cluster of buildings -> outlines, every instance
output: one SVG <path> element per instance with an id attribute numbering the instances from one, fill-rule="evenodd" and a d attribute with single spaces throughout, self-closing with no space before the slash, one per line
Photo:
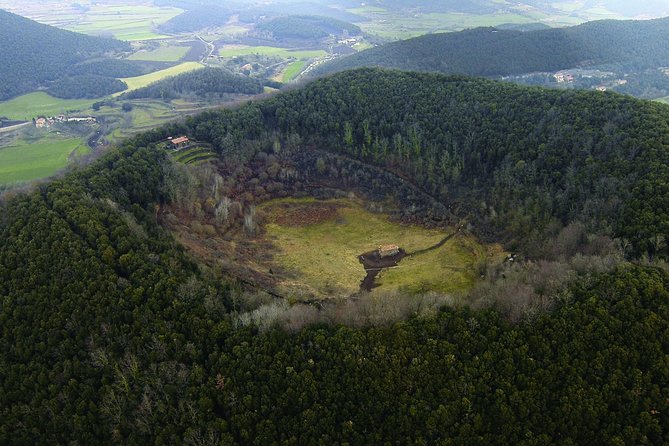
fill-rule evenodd
<path id="1" fill-rule="evenodd" d="M 33 119 L 36 128 L 48 128 L 53 125 L 57 123 L 69 123 L 73 122 L 78 123 L 83 123 L 91 125 L 98 122 L 96 118 L 91 116 L 85 117 L 68 117 L 64 115 L 59 115 L 55 117 L 40 117 Z"/>
<path id="2" fill-rule="evenodd" d="M 574 81 L 574 76 L 570 73 L 558 72 L 553 75 L 553 76 L 557 82 L 558 83 L 570 83 Z"/>

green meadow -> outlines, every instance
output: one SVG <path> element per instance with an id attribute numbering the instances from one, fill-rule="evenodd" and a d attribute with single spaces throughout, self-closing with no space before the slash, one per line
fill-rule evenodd
<path id="1" fill-rule="evenodd" d="M 4 116 L 10 119 L 21 120 L 30 120 L 35 117 L 42 115 L 47 116 L 54 116 L 62 113 L 85 110 L 89 108 L 92 104 L 101 99 L 85 99 L 75 100 L 61 99 L 53 97 L 44 92 L 34 92 L 0 103 L 0 116 Z"/>
<path id="2" fill-rule="evenodd" d="M 6 147 L 0 148 L 0 184 L 4 185 L 19 184 L 48 177 L 67 166 L 70 157 L 76 153 L 77 156 L 88 153 L 88 149 L 83 138 L 59 137 L 52 133 L 47 136 L 32 141 L 20 140 Z"/>
<path id="3" fill-rule="evenodd" d="M 430 229 L 391 221 L 387 215 L 367 211 L 361 201 L 345 199 L 320 201 L 311 198 L 301 199 L 288 198 L 273 200 L 262 204 L 257 208 L 266 221 L 264 228 L 266 239 L 276 247 L 277 253 L 274 258 L 278 269 L 286 271 L 288 277 L 282 285 L 287 290 L 298 289 L 317 296 L 323 296 L 333 293 L 344 296 L 356 293 L 366 273 L 358 258 L 360 254 L 374 250 L 381 244 L 395 243 L 410 253 L 434 247 L 456 229 Z M 398 267 L 382 271 L 377 280 L 380 290 L 395 290 L 401 288 L 410 292 L 435 291 L 447 293 L 459 291 L 471 287 L 476 277 L 476 268 L 479 263 L 499 256 L 501 249 L 495 246 L 485 246 L 472 237 L 458 234 L 443 245 L 420 254 L 410 255 L 401 261 Z M 318 217 L 323 207 L 335 208 L 336 212 L 322 219 Z M 296 215 L 309 217 L 310 225 L 299 224 L 300 218 L 291 218 Z"/>

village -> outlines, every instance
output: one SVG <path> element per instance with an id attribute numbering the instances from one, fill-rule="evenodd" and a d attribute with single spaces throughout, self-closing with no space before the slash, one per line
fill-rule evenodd
<path id="1" fill-rule="evenodd" d="M 42 117 L 33 118 L 33 122 L 36 128 L 48 128 L 57 123 L 81 123 L 91 125 L 95 124 L 98 122 L 97 118 L 91 116 L 83 117 L 68 117 L 62 114 L 55 117 Z"/>

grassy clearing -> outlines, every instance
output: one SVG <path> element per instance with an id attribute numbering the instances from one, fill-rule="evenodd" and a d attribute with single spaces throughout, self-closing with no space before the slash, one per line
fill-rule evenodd
<path id="1" fill-rule="evenodd" d="M 199 69 L 203 67 L 203 65 L 197 62 L 186 62 L 176 66 L 137 77 L 127 78 L 121 79 L 128 85 L 128 89 L 125 92 L 135 90 L 149 85 L 152 83 L 159 81 L 168 77 Z M 124 92 L 118 92 L 113 96 L 118 96 Z"/>
<path id="2" fill-rule="evenodd" d="M 255 54 L 267 56 L 275 56 L 285 58 L 308 59 L 326 56 L 327 52 L 323 50 L 297 50 L 266 46 L 256 46 L 234 45 L 224 45 L 219 51 L 219 55 L 222 57 L 234 57 Z"/>
<path id="3" fill-rule="evenodd" d="M 0 116 L 4 116 L 10 119 L 24 120 L 28 120 L 41 115 L 52 116 L 71 111 L 78 111 L 88 109 L 92 104 L 101 99 L 91 99 L 71 100 L 55 98 L 43 92 L 34 92 L 0 103 Z"/>
<path id="4" fill-rule="evenodd" d="M 289 64 L 286 68 L 282 74 L 281 80 L 285 83 L 290 81 L 296 77 L 304 68 L 307 62 L 304 61 L 296 61 Z"/>
<path id="5" fill-rule="evenodd" d="M 353 47 L 356 51 L 363 51 L 367 49 L 373 48 L 373 45 L 367 42 L 358 42 L 354 44 Z"/>
<path id="6" fill-rule="evenodd" d="M 189 51 L 189 47 L 183 46 L 162 45 L 162 46 L 154 50 L 146 51 L 148 50 L 141 50 L 131 55 L 128 59 L 135 60 L 165 62 L 176 62 L 182 59 Z"/>
<path id="7" fill-rule="evenodd" d="M 84 147 L 85 143 L 83 139 L 77 138 L 59 138 L 52 134 L 35 141 L 19 141 L 9 146 L 0 149 L 0 184 L 18 184 L 48 177 L 52 175 L 67 165 L 70 156 L 75 150 L 77 156 L 87 153 L 88 149 Z"/>
<path id="8" fill-rule="evenodd" d="M 284 285 L 289 289 L 304 284 L 317 295 L 349 295 L 358 291 L 366 272 L 357 259 L 360 254 L 376 249 L 381 244 L 396 243 L 409 253 L 435 245 L 454 231 L 434 230 L 394 223 L 384 214 L 372 213 L 363 208 L 362 203 L 352 200 L 332 200 L 321 202 L 311 199 L 282 199 L 268 202 L 260 206 L 259 210 L 265 214 L 268 222 L 265 226 L 267 237 L 279 249 L 274 260 L 294 276 L 294 280 L 286 281 Z M 398 268 L 384 271 L 377 281 L 381 286 L 375 290 L 391 290 L 401 288 L 416 292 L 430 290 L 442 292 L 452 292 L 468 288 L 473 284 L 476 276 L 476 265 L 489 257 L 488 249 L 469 237 L 459 235 L 433 251 L 403 259 Z M 298 208 L 307 213 L 324 205 L 337 205 L 336 217 L 306 226 L 296 226 L 277 223 L 277 219 L 289 209 Z"/>

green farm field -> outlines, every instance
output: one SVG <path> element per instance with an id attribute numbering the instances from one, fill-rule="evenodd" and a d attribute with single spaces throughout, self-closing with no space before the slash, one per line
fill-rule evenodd
<path id="1" fill-rule="evenodd" d="M 67 166 L 69 158 L 76 152 L 77 156 L 88 153 L 89 149 L 82 138 L 60 137 L 51 134 L 36 140 L 20 140 L 6 147 L 0 148 L 0 184 L 5 185 L 19 184 L 48 177 Z"/>
<path id="2" fill-rule="evenodd" d="M 359 255 L 376 249 L 379 245 L 395 243 L 409 253 L 432 247 L 453 233 L 453 229 L 441 230 L 405 225 L 391 221 L 386 214 L 373 213 L 365 209 L 361 201 L 345 199 L 318 201 L 314 199 L 280 199 L 261 204 L 258 209 L 266 217 L 266 238 L 276 246 L 275 261 L 279 267 L 287 271 L 290 278 L 283 283 L 286 290 L 297 289 L 319 296 L 332 295 L 346 296 L 357 292 L 366 273 L 358 259 Z M 502 249 L 495 247 L 486 247 L 470 237 L 458 234 L 441 246 L 425 253 L 408 256 L 401 261 L 398 268 L 383 271 L 376 281 L 380 286 L 374 290 L 387 291 L 401 289 L 412 292 L 434 291 L 448 293 L 467 289 L 473 285 L 478 264 L 500 254 Z"/>
<path id="3" fill-rule="evenodd" d="M 154 32 L 156 26 L 169 20 L 182 12 L 181 9 L 169 7 L 159 7 L 148 5 L 124 6 L 115 5 L 93 4 L 88 12 L 76 21 L 63 24 L 66 29 L 92 35 L 106 35 L 110 34 L 117 39 L 130 41 L 155 39 L 168 37 Z"/>
<path id="4" fill-rule="evenodd" d="M 257 54 L 267 56 L 275 56 L 285 58 L 307 59 L 326 56 L 327 52 L 323 50 L 294 50 L 290 49 L 266 46 L 224 45 L 219 51 L 219 55 L 222 57 L 234 57 L 253 54 Z"/>
<path id="5" fill-rule="evenodd" d="M 61 99 L 53 97 L 44 92 L 34 92 L 0 103 L 0 116 L 4 116 L 10 119 L 21 120 L 29 120 L 40 115 L 51 116 L 57 115 L 62 113 L 85 110 L 89 108 L 92 104 L 101 99 L 89 99 L 73 100 Z"/>
<path id="6" fill-rule="evenodd" d="M 159 81 L 166 78 L 198 69 L 203 68 L 203 65 L 197 62 L 184 62 L 184 63 L 162 70 L 136 77 L 120 79 L 128 85 L 128 89 L 123 92 L 116 93 L 114 96 L 118 96 L 125 92 L 131 91 L 137 89 L 147 86 L 152 83 Z"/>
<path id="7" fill-rule="evenodd" d="M 294 79 L 304 68 L 307 62 L 304 61 L 296 61 L 289 64 L 283 72 L 281 76 L 281 81 L 285 83 L 290 81 Z"/>

